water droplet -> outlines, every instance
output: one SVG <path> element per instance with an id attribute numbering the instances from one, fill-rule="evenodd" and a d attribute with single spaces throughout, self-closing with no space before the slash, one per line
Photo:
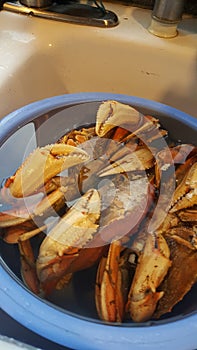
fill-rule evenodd
<path id="1" fill-rule="evenodd" d="M 30 303 L 29 302 L 25 302 L 24 305 L 27 309 L 28 308 L 30 307 Z"/>

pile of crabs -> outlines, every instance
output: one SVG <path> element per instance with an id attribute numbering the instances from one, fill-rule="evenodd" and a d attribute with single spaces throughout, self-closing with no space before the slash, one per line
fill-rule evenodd
<path id="1" fill-rule="evenodd" d="M 197 149 L 194 145 L 169 142 L 168 132 L 161 127 L 158 119 L 143 115 L 131 106 L 115 101 L 104 101 L 99 106 L 94 124 L 77 130 L 71 130 L 54 144 L 39 147 L 29 155 L 13 176 L 7 179 L 1 190 L 1 198 L 11 209 L 0 212 L 0 229 L 2 239 L 9 244 L 17 244 L 20 252 L 21 275 L 25 284 L 35 293 L 47 297 L 55 288 L 65 288 L 77 271 L 97 266 L 97 272 L 95 278 L 95 303 L 98 315 L 102 320 L 112 322 L 122 322 L 130 317 L 134 322 L 143 322 L 152 318 L 156 319 L 169 312 L 181 300 L 197 281 Z M 39 234 L 41 238 L 36 257 L 32 248 L 32 238 Z"/>

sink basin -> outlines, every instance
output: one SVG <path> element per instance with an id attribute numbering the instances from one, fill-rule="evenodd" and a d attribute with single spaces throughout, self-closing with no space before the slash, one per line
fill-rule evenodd
<path id="1" fill-rule="evenodd" d="M 99 28 L 65 23 L 8 12 L 4 10 L 0 12 L 0 96 L 1 100 L 0 111 L 1 118 L 10 112 L 28 103 L 48 97 L 69 93 L 82 92 L 106 92 L 126 94 L 149 99 L 164 103 L 197 117 L 197 101 L 196 97 L 197 85 L 197 49 L 196 43 L 197 19 L 185 17 L 179 26 L 179 35 L 172 39 L 164 39 L 153 36 L 147 31 L 151 18 L 151 11 L 124 5 L 106 3 L 106 8 L 117 13 L 119 20 L 119 24 L 112 28 Z"/>

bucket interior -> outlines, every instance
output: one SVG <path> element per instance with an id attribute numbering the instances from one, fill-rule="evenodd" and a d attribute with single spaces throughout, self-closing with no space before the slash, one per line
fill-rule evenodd
<path id="1" fill-rule="evenodd" d="M 25 124 L 17 131 L 13 130 L 13 134 L 1 145 L 0 152 L 0 161 L 1 165 L 0 182 L 3 185 L 6 178 L 13 174 L 23 160 L 35 147 L 53 143 L 70 130 L 94 124 L 96 112 L 101 101 L 94 101 L 77 105 L 69 106 L 53 109 L 35 117 L 32 121 Z M 84 317 L 90 319 L 94 322 L 101 322 L 98 318 L 95 305 L 94 292 L 97 266 L 96 265 L 91 268 L 84 270 L 75 273 L 70 283 L 61 290 L 56 290 L 46 299 L 56 307 L 61 308 L 63 312 L 68 312 L 80 317 Z M 140 112 L 159 118 L 162 126 L 168 130 L 172 140 L 184 143 L 192 143 L 197 145 L 197 127 L 195 130 L 187 120 L 179 120 L 171 115 L 162 112 L 158 112 L 153 109 L 145 107 L 141 107 Z M 173 321 L 178 318 L 186 317 L 197 312 L 197 284 L 195 284 L 188 294 L 174 307 L 172 312 L 165 315 L 159 320 L 153 320 L 149 321 L 144 325 L 157 324 Z M 0 249 L 3 265 L 8 271 L 12 271 L 17 281 L 23 283 L 21 278 L 20 269 L 20 258 L 18 248 L 16 244 L 8 244 L 0 239 Z M 35 254 L 37 254 L 41 238 L 37 235 L 32 241 Z M 130 319 L 123 324 L 130 327 L 135 325 Z M 187 266 L 187 262 L 182 263 Z M 185 273 L 187 273 L 187 268 L 185 268 Z"/>

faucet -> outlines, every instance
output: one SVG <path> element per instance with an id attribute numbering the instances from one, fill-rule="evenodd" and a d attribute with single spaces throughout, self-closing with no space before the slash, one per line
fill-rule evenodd
<path id="1" fill-rule="evenodd" d="M 184 0 L 155 0 L 155 2 L 152 14 L 152 18 L 151 23 L 148 29 L 151 33 L 157 36 L 165 38 L 171 38 L 176 36 L 178 32 L 177 31 L 177 26 L 178 24 L 181 20 L 184 8 Z"/>
<path id="2" fill-rule="evenodd" d="M 90 3 L 81 3 L 80 0 L 76 1 L 76 0 L 65 1 L 59 0 L 21 0 L 17 1 L 9 0 L 0 0 L 0 12 L 1 9 L 12 12 L 48 19 L 69 23 L 92 26 L 106 28 L 117 26 L 119 22 L 117 15 L 112 11 L 105 9 L 102 0 L 91 0 Z"/>
<path id="3" fill-rule="evenodd" d="M 52 0 L 20 0 L 20 3 L 28 7 L 43 8 L 50 6 L 52 4 Z"/>

